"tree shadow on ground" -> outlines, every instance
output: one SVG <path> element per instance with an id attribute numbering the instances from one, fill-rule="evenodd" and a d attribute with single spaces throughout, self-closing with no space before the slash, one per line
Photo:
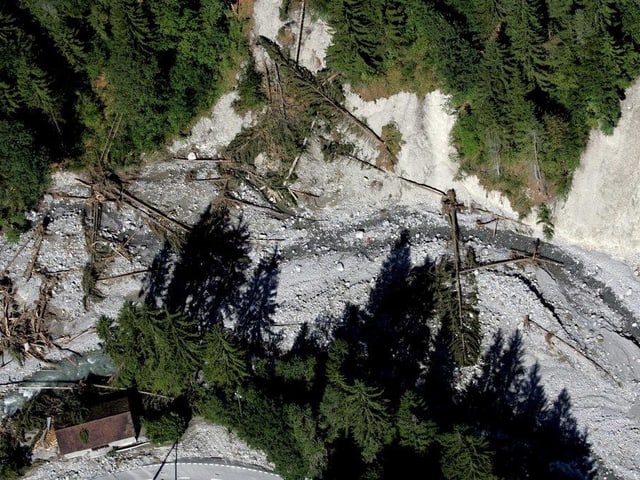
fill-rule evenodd
<path id="1" fill-rule="evenodd" d="M 279 281 L 279 270 L 280 255 L 276 247 L 271 254 L 261 259 L 246 287 L 237 294 L 235 301 L 237 318 L 234 330 L 235 335 L 253 350 L 271 350 L 276 347 L 280 337 L 273 330 L 273 317 L 277 305 L 276 298 Z"/>
<path id="2" fill-rule="evenodd" d="M 383 265 L 365 306 L 347 305 L 340 318 L 320 317 L 316 322 L 317 336 L 305 330 L 295 344 L 299 351 L 314 351 L 319 357 L 324 339 L 325 351 L 334 339 L 346 340 L 349 350 L 340 372 L 349 384 L 357 380 L 382 389 L 387 400 L 394 406 L 404 391 L 414 390 L 424 402 L 423 416 L 415 421 L 436 423 L 439 436 L 455 430 L 486 440 L 497 478 L 591 479 L 594 475 L 587 434 L 579 430 L 570 410 L 571 405 L 567 391 L 563 391 L 554 402 L 549 402 L 541 382 L 539 367 L 524 368 L 522 337 L 518 331 L 506 341 L 502 333 L 497 334 L 480 363 L 480 370 L 464 388 L 460 383 L 461 373 L 452 356 L 450 341 L 444 328 L 440 328 L 435 309 L 438 284 L 436 264 L 428 259 L 420 266 L 412 268 L 408 233 L 403 231 Z M 443 448 L 437 440 L 426 452 L 415 452 L 395 442 L 386 446 L 380 453 L 377 462 L 383 469 L 375 474 L 375 478 L 397 478 L 409 465 L 418 466 L 435 479 L 444 478 L 440 466 Z M 356 458 L 358 452 L 349 436 L 343 436 L 329 447 L 329 478 L 366 478 L 371 466 Z"/>
<path id="3" fill-rule="evenodd" d="M 553 402 L 549 403 L 542 383 L 538 363 L 526 369 L 523 362 L 522 334 L 517 330 L 507 341 L 500 330 L 484 355 L 481 371 L 473 377 L 461 398 L 460 411 L 463 421 L 486 436 L 495 452 L 495 472 L 499 477 L 510 478 L 581 479 L 593 478 L 595 474 L 586 432 L 578 429 L 577 422 L 571 413 L 571 404 L 568 391 L 564 388 Z"/>
<path id="4" fill-rule="evenodd" d="M 415 267 L 411 266 L 409 232 L 403 229 L 383 264 L 364 308 L 353 305 L 347 306 L 341 319 L 334 328 L 333 336 L 348 341 L 351 351 L 359 351 L 358 371 L 353 375 L 364 377 L 369 384 L 384 386 L 386 392 L 395 402 L 405 390 L 414 386 L 429 355 L 433 314 L 433 291 L 430 287 L 434 264 L 427 258 L 422 266 Z"/>
<path id="5" fill-rule="evenodd" d="M 246 227 L 241 220 L 234 224 L 226 207 L 212 205 L 192 229 L 177 259 L 171 252 L 171 247 L 167 244 L 154 260 L 145 291 L 145 300 L 153 309 L 164 305 L 170 312 L 180 312 L 196 321 L 204 330 L 222 322 L 231 312 L 239 290 L 246 281 L 246 271 L 250 264 L 248 243 L 249 237 Z"/>

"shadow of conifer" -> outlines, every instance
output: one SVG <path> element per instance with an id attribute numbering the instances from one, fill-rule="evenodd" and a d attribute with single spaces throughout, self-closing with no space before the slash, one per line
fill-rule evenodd
<path id="1" fill-rule="evenodd" d="M 222 322 L 230 312 L 237 297 L 237 292 L 246 281 L 246 271 L 250 264 L 248 239 L 249 235 L 241 219 L 234 225 L 226 207 L 212 205 L 192 229 L 177 259 L 172 253 L 169 245 L 165 245 L 154 261 L 146 284 L 145 295 L 147 304 L 155 308 L 164 305 L 169 311 L 182 313 L 198 322 L 205 329 Z"/>
<path id="2" fill-rule="evenodd" d="M 139 295 L 144 301 L 149 308 L 160 308 L 164 305 L 164 301 L 167 294 L 168 287 L 171 281 L 172 274 L 179 257 L 169 242 L 165 241 L 160 251 L 155 255 L 148 273 L 143 280 L 143 286 Z"/>
<path id="3" fill-rule="evenodd" d="M 434 264 L 427 258 L 422 266 L 412 267 L 409 232 L 403 229 L 383 264 L 365 306 L 347 305 L 341 318 L 333 322 L 332 337 L 344 340 L 349 344 L 350 359 L 347 363 L 349 371 L 344 373 L 351 378 L 360 378 L 373 385 L 383 385 L 387 396 L 395 402 L 403 392 L 414 387 L 420 376 L 429 354 L 434 304 L 433 280 Z M 323 317 L 323 323 L 327 324 L 327 319 Z"/>
<path id="4" fill-rule="evenodd" d="M 468 385 L 460 403 L 463 421 L 487 437 L 495 454 L 495 473 L 501 478 L 592 479 L 595 474 L 586 432 L 580 431 L 571 412 L 571 404 L 568 392 L 564 388 L 553 403 L 549 403 L 541 380 L 539 367 L 536 363 L 528 369 L 523 365 L 523 349 L 521 332 L 517 331 L 508 339 L 499 331 L 484 356 L 481 370 Z"/>
<path id="5" fill-rule="evenodd" d="M 276 248 L 271 254 L 261 259 L 246 287 L 237 293 L 235 300 L 237 318 L 234 330 L 235 335 L 253 350 L 271 350 L 276 347 L 279 341 L 279 336 L 273 331 L 273 316 L 277 307 L 276 298 L 279 281 L 279 270 L 280 254 Z"/>
<path id="6" fill-rule="evenodd" d="M 423 398 L 430 417 L 435 420 L 444 431 L 449 430 L 455 421 L 456 376 L 457 368 L 449 347 L 449 342 L 444 331 L 440 329 L 433 339 L 427 363 L 427 368 L 416 389 L 421 398 Z"/>

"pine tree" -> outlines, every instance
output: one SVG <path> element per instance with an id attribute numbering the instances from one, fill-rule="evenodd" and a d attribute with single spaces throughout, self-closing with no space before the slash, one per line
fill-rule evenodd
<path id="1" fill-rule="evenodd" d="M 466 278 L 462 286 L 463 290 L 463 298 L 459 298 L 455 284 L 453 268 L 449 262 L 442 262 L 436 268 L 435 280 L 436 284 L 435 292 L 436 308 L 437 315 L 451 354 L 458 366 L 469 366 L 475 363 L 480 353 L 482 335 L 479 322 L 479 315 L 476 307 L 477 295 L 472 280 Z"/>
<path id="2" fill-rule="evenodd" d="M 180 315 L 171 313 L 166 310 L 154 310 L 144 306 L 138 306 L 127 302 L 120 311 L 116 322 L 106 317 L 101 318 L 97 326 L 97 332 L 104 342 L 104 351 L 112 358 L 117 370 L 116 379 L 118 384 L 125 387 L 135 386 L 141 389 L 159 393 L 170 396 L 177 396 L 186 391 L 195 379 L 195 374 L 202 362 L 201 348 L 199 344 L 200 336 L 193 321 Z"/>
<path id="3" fill-rule="evenodd" d="M 532 84 L 540 75 L 545 61 L 544 38 L 540 20 L 541 12 L 541 7 L 538 0 L 514 0 L 507 2 L 508 8 L 505 9 L 506 34 L 509 38 L 511 53 L 520 67 L 526 81 Z"/>
<path id="4" fill-rule="evenodd" d="M 24 215 L 25 210 L 35 208 L 48 183 L 48 170 L 49 154 L 37 145 L 32 132 L 26 125 L 19 121 L 0 120 L 0 185 L 0 227 L 5 233 L 23 230 L 28 224 Z"/>
<path id="5" fill-rule="evenodd" d="M 401 398 L 398 410 L 396 423 L 398 431 L 399 442 L 401 446 L 408 447 L 420 454 L 425 454 L 436 439 L 437 427 L 433 421 L 424 418 L 424 402 L 420 401 L 415 393 L 411 391 L 406 391 Z"/>
<path id="6" fill-rule="evenodd" d="M 504 9 L 502 0 L 479 0 L 473 2 L 473 17 L 475 17 L 475 22 L 481 27 L 479 28 L 481 35 L 485 38 L 497 34 L 502 27 L 501 23 L 504 18 Z"/>
<path id="7" fill-rule="evenodd" d="M 387 406 L 382 394 L 382 390 L 367 385 L 358 379 L 351 385 L 347 385 L 345 389 L 343 420 L 356 443 L 362 449 L 362 456 L 365 462 L 371 462 L 386 443 L 390 441 L 392 433 L 391 425 L 387 411 Z"/>
<path id="8" fill-rule="evenodd" d="M 289 405 L 286 410 L 287 414 L 287 422 L 290 426 L 292 430 L 292 435 L 298 449 L 307 466 L 307 471 L 304 478 L 321 478 L 323 472 L 327 465 L 328 459 L 328 455 L 326 447 L 320 436 L 316 418 L 309 406 L 302 407 L 295 405 Z"/>
<path id="9" fill-rule="evenodd" d="M 326 388 L 320 405 L 321 425 L 326 432 L 327 439 L 330 443 L 340 437 L 351 437 L 360 449 L 362 457 L 365 462 L 372 462 L 383 446 L 390 442 L 393 432 L 389 416 L 387 402 L 384 398 L 382 390 L 368 385 L 358 379 L 347 381 L 341 371 L 342 365 L 348 355 L 347 344 L 341 340 L 336 340 L 330 351 L 327 366 L 327 378 L 329 383 Z"/>
<path id="10" fill-rule="evenodd" d="M 498 480 L 492 473 L 492 460 L 487 441 L 466 431 L 458 425 L 452 432 L 440 435 L 438 441 L 442 447 L 443 451 L 441 459 L 442 476 L 447 480 Z"/>
<path id="11" fill-rule="evenodd" d="M 204 363 L 202 367 L 205 380 L 214 386 L 226 389 L 233 389 L 248 376 L 246 361 L 243 353 L 226 330 L 222 326 L 215 325 L 206 335 L 204 339 L 205 346 L 204 357 Z"/>
<path id="12" fill-rule="evenodd" d="M 80 41 L 78 29 L 69 26 L 65 17 L 70 16 L 76 16 L 80 13 L 71 11 L 74 8 L 63 2 L 59 2 L 58 5 L 46 4 L 37 0 L 25 0 L 23 4 L 38 22 L 43 29 L 47 32 L 56 48 L 60 51 L 69 64 L 76 72 L 81 73 L 85 65 L 86 57 L 83 43 Z"/>
<path id="13" fill-rule="evenodd" d="M 53 91 L 46 72 L 37 66 L 29 63 L 26 58 L 22 58 L 18 64 L 16 72 L 17 80 L 17 90 L 26 106 L 33 109 L 42 111 L 47 117 L 56 127 L 59 133 L 62 119 L 59 108 L 60 100 Z"/>

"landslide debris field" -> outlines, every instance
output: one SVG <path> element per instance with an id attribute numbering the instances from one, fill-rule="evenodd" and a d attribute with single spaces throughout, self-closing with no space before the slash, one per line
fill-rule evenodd
<path id="1" fill-rule="evenodd" d="M 218 183 L 215 162 L 176 159 L 153 164 L 117 182 L 121 193 L 99 186 L 72 173 L 59 173 L 35 220 L 36 227 L 15 244 L 3 243 L 1 262 L 6 301 L 22 313 L 12 317 L 15 322 L 37 317 L 46 328 L 45 333 L 25 332 L 32 344 L 22 343 L 23 367 L 6 355 L 0 373 L 3 389 L 60 357 L 76 356 L 100 346 L 92 326 L 100 315 L 116 316 L 123 301 L 137 299 L 142 292 L 162 294 L 185 262 L 201 262 L 200 285 L 206 285 L 216 243 L 225 241 L 203 229 L 201 239 L 192 236 L 224 202 L 232 212 L 229 228 L 243 230 L 251 265 L 241 288 L 251 298 L 271 333 L 280 337 L 282 348 L 286 348 L 304 322 L 321 329 L 326 318 L 339 318 L 348 304 L 363 304 L 390 262 L 418 265 L 450 255 L 457 242 L 461 256 L 472 251 L 479 268 L 462 274 L 474 276 L 478 288 L 480 316 L 486 346 L 499 328 L 506 333 L 522 329 L 527 364 L 539 362 L 545 387 L 550 397 L 568 387 L 579 426 L 587 428 L 595 455 L 625 478 L 635 478 L 638 428 L 637 383 L 640 373 L 640 355 L 636 338 L 640 286 L 631 268 L 601 255 L 537 241 L 525 225 L 479 209 L 459 207 L 459 241 L 454 243 L 448 216 L 441 211 L 439 195 L 405 182 L 399 187 L 406 204 L 393 197 L 370 202 L 371 195 L 399 180 L 357 164 L 332 165 L 317 164 L 316 175 L 339 174 L 345 188 L 363 192 L 346 202 L 329 181 L 326 187 L 301 178 L 295 188 L 313 194 L 305 205 L 288 212 L 276 212 L 250 190 L 241 188 L 226 200 Z M 206 290 L 192 284 L 194 313 L 207 308 Z M 461 382 L 473 372 L 469 369 L 461 372 Z M 319 198 L 328 206 L 314 207 Z M 37 338 L 51 338 L 45 346 Z"/>
<path id="2" fill-rule="evenodd" d="M 606 178 L 610 169 L 627 172 L 634 153 L 618 147 L 624 144 L 635 151 L 637 84 L 625 99 L 620 127 L 607 139 L 596 137 L 564 207 L 558 208 L 554 243 L 540 242 L 540 226 L 529 218 L 520 222 L 502 196 L 482 189 L 474 176 L 458 178 L 449 136 L 456 117 L 447 110 L 447 98 L 437 90 L 423 97 L 402 93 L 370 103 L 347 91 L 345 106 L 378 134 L 387 124 L 395 123 L 404 141 L 391 172 L 372 167 L 379 152 L 360 138 L 347 138 L 356 145 L 356 155 L 325 163 L 318 145 L 311 141 L 297 163 L 287 191 L 299 201 L 296 207 L 278 209 L 247 183 L 228 178 L 217 154 L 256 118 L 250 113 L 240 116 L 232 108 L 237 93 L 223 94 L 208 116 L 197 122 L 190 136 L 171 144 L 160 161 L 146 163 L 137 170 L 106 175 L 58 171 L 38 211 L 29 213 L 34 226 L 16 244 L 0 239 L 0 346 L 4 352 L 0 364 L 0 386 L 5 411 L 13 410 L 21 397 L 34 393 L 19 382 L 64 358 L 82 363 L 85 353 L 101 348 L 94 326 L 102 314 L 115 318 L 124 301 L 153 297 L 160 301 L 169 289 L 179 285 L 182 298 L 195 316 L 215 307 L 209 296 L 225 260 L 225 232 L 236 232 L 237 249 L 247 252 L 243 277 L 236 287 L 246 309 L 285 350 L 305 323 L 321 332 L 332 319 L 339 319 L 350 305 L 365 305 L 374 287 L 386 281 L 390 271 L 450 258 L 459 259 L 459 276 L 475 280 L 484 350 L 500 330 L 506 338 L 520 330 L 526 367 L 537 363 L 548 398 L 553 399 L 566 387 L 579 428 L 586 430 L 603 478 L 640 479 L 640 341 L 640 267 L 635 263 L 635 208 L 629 208 L 626 194 L 612 195 L 610 189 L 626 192 L 635 173 L 595 190 L 591 178 Z M 309 18 L 301 29 L 294 11 L 291 22 L 280 21 L 278 0 L 255 0 L 253 34 L 276 39 L 281 28 L 303 33 L 298 60 L 314 73 L 322 67 L 331 36 L 326 24 Z M 29 478 L 90 478 L 162 460 L 169 448 L 148 448 L 112 457 L 53 460 L 29 472 Z M 263 453 L 255 452 L 222 429 L 196 421 L 182 440 L 182 455 L 194 457 L 216 457 L 270 467 Z M 457 372 L 461 386 L 479 367 L 467 367 Z M 221 207 L 230 210 L 229 222 L 214 224 Z M 609 228 L 613 211 L 621 219 L 613 236 Z M 264 63 L 265 51 L 255 46 L 256 64 Z M 271 166 L 262 158 L 255 164 L 268 174 Z M 627 261 L 614 260 L 602 251 L 625 255 Z M 585 251 L 574 244 L 596 247 L 601 251 Z M 444 194 L 455 188 L 456 199 Z M 473 258 L 473 268 L 461 261 Z"/>

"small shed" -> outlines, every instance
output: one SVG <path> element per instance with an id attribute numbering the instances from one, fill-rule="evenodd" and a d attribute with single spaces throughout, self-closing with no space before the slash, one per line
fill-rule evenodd
<path id="1" fill-rule="evenodd" d="M 122 398 L 97 405 L 92 408 L 88 418 L 84 423 L 69 426 L 55 430 L 60 454 L 69 457 L 81 456 L 89 451 L 105 447 L 119 447 L 131 445 L 137 443 L 137 433 L 127 398 Z"/>

